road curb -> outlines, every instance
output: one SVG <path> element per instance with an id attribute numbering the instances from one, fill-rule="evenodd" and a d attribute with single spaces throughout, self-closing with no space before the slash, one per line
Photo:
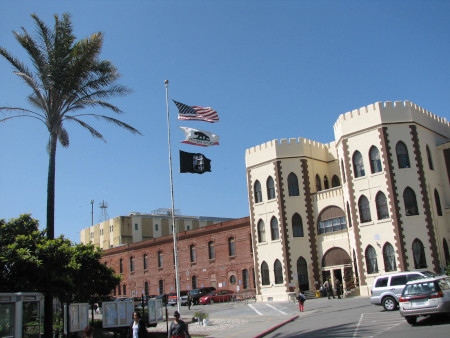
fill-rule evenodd
<path id="1" fill-rule="evenodd" d="M 253 337 L 256 338 L 261 338 L 272 332 L 285 325 L 288 323 L 293 321 L 299 317 L 299 315 L 297 315 L 293 317 L 263 332 Z"/>

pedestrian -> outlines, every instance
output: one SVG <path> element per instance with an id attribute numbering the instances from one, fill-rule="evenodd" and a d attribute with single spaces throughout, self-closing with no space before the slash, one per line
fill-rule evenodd
<path id="1" fill-rule="evenodd" d="M 145 323 L 141 318 L 141 316 L 139 312 L 134 312 L 133 315 L 133 320 L 130 325 L 129 328 L 128 338 L 146 338 L 147 336 L 147 331 Z"/>
<path id="2" fill-rule="evenodd" d="M 192 304 L 192 300 L 190 294 L 190 292 L 188 292 L 188 296 L 187 301 L 188 309 L 190 310 Z"/>
<path id="3" fill-rule="evenodd" d="M 304 312 L 304 302 L 306 301 L 306 297 L 305 296 L 302 292 L 302 290 L 299 290 L 299 293 L 297 297 L 298 302 L 299 306 L 299 310 L 300 312 Z"/>
<path id="4" fill-rule="evenodd" d="M 174 321 L 171 323 L 169 331 L 169 337 L 174 338 L 190 338 L 190 335 L 188 330 L 188 326 L 184 321 L 180 319 L 180 315 L 178 311 L 174 311 Z"/>
<path id="5" fill-rule="evenodd" d="M 330 297 L 333 297 L 334 300 L 335 297 L 333 291 L 333 286 L 330 280 L 331 279 L 328 279 L 325 284 L 326 284 L 326 287 L 328 299 L 330 299 Z"/>
<path id="6" fill-rule="evenodd" d="M 84 328 L 83 333 L 83 338 L 93 338 L 94 328 L 92 326 L 88 326 Z"/>
<path id="7" fill-rule="evenodd" d="M 342 285 L 339 279 L 336 279 L 335 286 L 336 290 L 336 294 L 339 300 L 340 298 L 341 300 L 341 285 Z"/>

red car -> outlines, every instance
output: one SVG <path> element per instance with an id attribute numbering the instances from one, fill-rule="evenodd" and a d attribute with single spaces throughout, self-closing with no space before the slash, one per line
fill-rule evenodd
<path id="1" fill-rule="evenodd" d="M 233 300 L 234 298 L 234 292 L 230 290 L 215 290 L 206 295 L 202 296 L 199 300 L 199 304 L 210 304 L 220 302 L 228 302 Z"/>

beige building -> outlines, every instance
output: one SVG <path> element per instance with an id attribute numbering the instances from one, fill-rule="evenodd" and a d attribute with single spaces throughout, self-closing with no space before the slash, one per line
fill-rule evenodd
<path id="1" fill-rule="evenodd" d="M 450 261 L 448 244 L 450 240 L 450 141 L 450 123 L 445 119 L 437 116 L 408 101 L 377 103 L 340 115 L 334 125 L 334 142 L 323 144 L 301 138 L 274 140 L 246 150 L 247 178 L 257 292 L 260 300 L 285 300 L 288 292 L 298 289 L 316 291 L 328 277 L 334 283 L 338 278 L 346 289 L 358 289 L 362 295 L 368 295 L 375 276 L 394 271 L 422 269 L 441 272 Z"/>
<path id="2" fill-rule="evenodd" d="M 80 235 L 80 242 L 84 244 L 91 243 L 103 249 L 107 249 L 127 244 L 135 243 L 155 238 L 167 236 L 172 234 L 172 216 L 171 209 L 158 209 L 150 214 L 134 212 L 127 216 L 121 216 L 115 217 L 81 230 Z M 175 215 L 175 222 L 177 233 L 205 227 L 205 226 L 227 221 L 234 220 L 231 218 L 199 216 L 190 216 L 178 215 L 176 210 Z"/>

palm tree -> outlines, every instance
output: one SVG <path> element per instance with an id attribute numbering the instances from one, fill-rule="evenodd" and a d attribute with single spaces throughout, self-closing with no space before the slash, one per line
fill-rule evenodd
<path id="1" fill-rule="evenodd" d="M 44 123 L 49 133 L 49 138 L 47 149 L 49 156 L 49 162 L 47 182 L 47 216 L 46 229 L 48 238 L 54 239 L 55 178 L 56 164 L 56 152 L 58 140 L 62 147 L 69 147 L 69 135 L 65 127 L 65 122 L 73 122 L 87 129 L 93 137 L 104 140 L 103 135 L 92 126 L 83 120 L 87 117 L 91 117 L 109 122 L 125 129 L 135 134 L 141 134 L 138 130 L 127 124 L 115 118 L 94 112 L 94 108 L 103 108 L 117 114 L 124 113 L 117 107 L 106 101 L 111 97 L 127 95 L 131 91 L 126 87 L 116 84 L 120 76 L 116 67 L 109 61 L 99 59 L 103 41 L 103 35 L 99 32 L 93 34 L 88 38 L 77 41 L 72 31 L 72 23 L 69 13 L 64 13 L 61 17 L 55 16 L 55 24 L 53 30 L 38 18 L 36 14 L 31 15 L 35 22 L 37 36 L 32 36 L 23 27 L 21 33 L 14 32 L 15 38 L 26 51 L 33 65 L 32 71 L 25 64 L 13 56 L 4 48 L 0 46 L 0 55 L 11 64 L 15 73 L 31 88 L 31 93 L 28 97 L 31 109 L 16 107 L 0 107 L 0 111 L 5 117 L 1 118 L 0 122 L 19 117 L 29 117 L 34 118 Z M 51 299 L 46 295 L 44 332 L 46 337 L 51 336 L 52 314 Z"/>

